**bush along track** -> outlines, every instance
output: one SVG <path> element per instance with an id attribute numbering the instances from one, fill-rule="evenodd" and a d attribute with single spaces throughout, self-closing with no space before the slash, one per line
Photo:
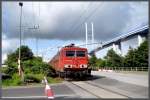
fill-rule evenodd
<path id="1" fill-rule="evenodd" d="M 17 61 L 19 54 L 18 56 L 19 48 L 15 51 L 7 55 L 7 58 L 4 64 L 8 66 L 6 67 L 1 69 L 2 75 L 2 86 L 20 86 L 24 85 L 39 84 L 42 82 L 44 76 L 46 76 L 48 79 L 49 83 L 57 83 L 62 81 L 62 79 L 56 77 L 55 70 L 49 65 L 45 62 L 43 60 L 41 57 L 34 56 L 30 48 L 27 47 L 29 46 L 21 46 L 21 65 L 23 66 L 24 76 L 24 81 L 22 81 L 20 76 L 18 74 L 18 59 Z"/>

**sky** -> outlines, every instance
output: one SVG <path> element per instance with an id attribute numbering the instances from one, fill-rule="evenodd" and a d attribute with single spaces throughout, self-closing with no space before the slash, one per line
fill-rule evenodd
<path id="1" fill-rule="evenodd" d="M 94 36 L 95 42 L 103 42 L 117 37 L 126 33 L 131 30 L 141 27 L 148 24 L 148 2 L 144 1 L 129 2 L 113 2 L 115 1 L 109 2 L 104 1 L 90 2 L 69 2 L 23 2 L 22 13 L 22 45 L 28 45 L 31 49 L 35 55 L 37 50 L 36 47 L 36 39 L 38 39 L 38 55 L 41 56 L 43 55 L 45 61 L 49 60 L 56 54 L 58 50 L 57 46 L 63 46 L 67 45 L 71 43 L 75 43 L 77 45 L 81 44 L 85 44 L 85 21 L 88 26 L 88 33 L 91 33 L 91 22 L 93 22 L 94 28 Z M 7 58 L 7 54 L 12 52 L 19 47 L 19 36 L 20 14 L 20 6 L 17 4 L 20 2 L 2 2 L 2 63 Z M 33 30 L 33 28 L 39 26 L 39 28 Z M 88 49 L 91 49 L 91 46 L 88 46 Z"/>

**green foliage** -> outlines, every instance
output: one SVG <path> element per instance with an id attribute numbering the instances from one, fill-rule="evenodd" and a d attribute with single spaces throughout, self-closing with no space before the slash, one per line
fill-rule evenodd
<path id="1" fill-rule="evenodd" d="M 130 48 L 126 56 L 125 55 L 124 63 L 124 67 L 137 67 L 137 61 L 135 61 L 136 56 L 135 53 L 136 50 L 135 50 L 131 48 Z"/>
<path id="2" fill-rule="evenodd" d="M 45 75 L 39 74 L 35 75 L 37 74 L 26 74 L 25 77 L 25 82 L 30 83 L 40 83 L 44 76 Z"/>
<path id="3" fill-rule="evenodd" d="M 18 74 L 14 74 L 12 78 L 13 80 L 13 84 L 16 85 L 21 85 L 22 83 L 20 76 Z"/>
<path id="4" fill-rule="evenodd" d="M 22 61 L 32 59 L 33 55 L 32 51 L 30 51 L 32 50 L 27 47 L 29 46 L 21 46 L 21 60 L 24 60 Z M 18 58 L 19 54 L 19 47 L 15 52 L 15 53 Z"/>
<path id="5" fill-rule="evenodd" d="M 7 74 L 9 74 L 11 75 L 18 72 L 18 67 L 17 69 L 18 65 L 18 61 L 19 53 L 19 47 L 16 51 L 7 55 L 7 60 L 5 62 L 6 65 L 8 65 L 7 71 L 6 69 L 5 72 Z M 22 62 L 26 60 L 32 59 L 33 55 L 32 51 L 26 46 L 21 46 L 21 60 Z"/>
<path id="6" fill-rule="evenodd" d="M 29 73 L 34 74 L 42 74 L 46 76 L 48 75 L 52 75 L 56 73 L 55 72 L 52 68 L 51 66 L 44 62 L 43 62 L 41 57 L 34 57 L 32 51 L 26 46 L 21 46 L 21 63 L 23 67 L 24 71 L 25 74 Z M 11 53 L 8 55 L 8 59 L 6 60 L 5 64 L 8 65 L 7 70 L 6 68 L 4 73 L 11 75 L 13 75 L 13 74 L 18 72 L 18 63 L 17 59 L 18 61 L 19 47 L 15 52 Z"/>
<path id="7" fill-rule="evenodd" d="M 48 83 L 59 83 L 63 81 L 63 79 L 61 78 L 57 78 L 47 77 Z"/>
<path id="8" fill-rule="evenodd" d="M 105 58 L 106 58 L 106 66 L 111 67 L 122 67 L 123 66 L 123 62 L 121 61 L 123 61 L 123 57 L 122 57 L 116 53 L 113 49 L 110 49 L 107 54 Z"/>
<path id="9" fill-rule="evenodd" d="M 106 65 L 106 60 L 100 59 L 101 58 L 97 59 L 96 64 L 96 66 L 101 67 L 105 67 Z"/>
<path id="10" fill-rule="evenodd" d="M 148 67 L 148 41 L 144 41 L 137 49 L 134 49 L 130 48 L 127 54 L 127 55 L 124 56 L 124 57 L 120 55 L 116 54 L 116 52 L 112 49 L 110 49 L 107 53 L 107 55 L 103 58 L 105 59 L 99 59 L 92 58 L 92 60 L 94 59 L 94 61 L 91 62 L 97 61 L 96 62 L 96 66 L 103 67 Z"/>
<path id="11" fill-rule="evenodd" d="M 127 67 L 148 67 L 148 43 L 149 42 L 145 41 L 136 49 L 134 49 L 130 48 L 130 49 L 126 56 L 125 57 L 124 62 L 124 66 Z"/>
<path id="12" fill-rule="evenodd" d="M 20 75 L 14 74 L 13 74 L 11 79 L 2 80 L 2 85 L 7 86 L 15 86 L 23 84 L 19 76 Z"/>
<path id="13" fill-rule="evenodd" d="M 137 56 L 138 57 L 136 57 L 138 62 L 142 62 L 138 65 L 141 67 L 141 66 L 146 67 L 148 67 L 148 41 L 143 42 L 139 47 L 138 47 L 136 52 Z"/>
<path id="14" fill-rule="evenodd" d="M 46 76 L 53 76 L 55 73 L 54 69 L 52 69 L 52 67 L 46 63 L 42 61 L 43 60 L 39 57 L 35 58 L 37 57 L 35 57 L 31 60 L 24 61 L 23 66 L 27 68 L 24 68 L 25 73 L 40 74 L 42 74 Z"/>
<path id="15" fill-rule="evenodd" d="M 91 57 L 89 61 L 89 63 L 91 66 L 104 67 L 148 67 L 148 41 L 144 41 L 137 49 L 134 49 L 130 48 L 126 56 L 122 57 L 124 56 L 119 55 L 112 49 L 110 49 L 107 53 L 107 55 L 103 58 L 105 59 L 98 59 L 94 56 Z"/>
<path id="16" fill-rule="evenodd" d="M 95 55 L 93 55 L 89 60 L 89 65 L 93 67 L 94 66 L 96 66 L 96 63 L 97 59 Z"/>
<path id="17" fill-rule="evenodd" d="M 21 46 L 21 64 L 23 68 L 25 76 L 25 78 L 24 76 L 26 82 L 29 81 L 27 82 L 31 81 L 37 83 L 41 82 L 41 78 L 42 80 L 44 76 L 48 76 L 53 77 L 55 76 L 55 70 L 49 65 L 45 62 L 44 63 L 41 57 L 37 57 L 33 56 L 33 54 L 31 50 L 26 46 Z M 18 61 L 19 47 L 17 50 L 7 55 L 7 61 L 6 59 L 5 64 L 9 67 L 6 67 L 3 71 L 3 73 L 7 74 L 11 76 L 12 76 L 14 77 L 11 79 L 3 79 L 3 84 L 8 85 L 20 85 L 21 83 L 20 77 L 16 76 L 13 75 L 19 74 L 18 73 Z"/>

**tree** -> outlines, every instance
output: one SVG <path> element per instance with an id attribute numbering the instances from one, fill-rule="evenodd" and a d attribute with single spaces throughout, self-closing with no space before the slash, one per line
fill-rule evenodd
<path id="1" fill-rule="evenodd" d="M 95 55 L 93 55 L 89 60 L 89 65 L 93 67 L 94 66 L 96 66 L 96 63 L 97 59 Z"/>
<path id="2" fill-rule="evenodd" d="M 96 65 L 96 66 L 101 67 L 105 67 L 106 63 L 106 61 L 100 58 L 98 60 L 97 58 Z"/>
<path id="3" fill-rule="evenodd" d="M 122 58 L 120 55 L 116 54 L 116 52 L 112 49 L 110 49 L 107 53 L 106 58 L 105 56 L 106 60 L 106 65 L 109 67 L 121 67 L 122 65 L 123 56 Z"/>
<path id="4" fill-rule="evenodd" d="M 136 58 L 136 54 L 135 53 L 136 49 L 129 48 L 129 50 L 127 54 L 124 59 L 124 67 L 133 67 L 137 66 L 138 61 L 137 63 L 135 59 Z"/>
<path id="5" fill-rule="evenodd" d="M 148 43 L 149 42 L 145 41 L 136 49 L 134 49 L 130 48 L 130 49 L 126 56 L 125 57 L 124 62 L 124 66 L 127 67 L 148 67 Z"/>
<path id="6" fill-rule="evenodd" d="M 12 75 L 13 74 L 18 72 L 18 67 L 17 69 L 18 65 L 18 61 L 19 53 L 19 48 L 17 48 L 17 50 L 7 55 L 7 60 L 5 62 L 6 65 L 8 65 L 8 67 L 5 73 Z M 23 64 L 23 61 L 30 59 L 32 59 L 33 55 L 32 51 L 30 51 L 32 50 L 27 47 L 29 46 L 21 46 L 21 61 Z"/>
<path id="7" fill-rule="evenodd" d="M 42 74 L 46 76 L 49 75 L 49 76 L 53 76 L 55 73 L 55 72 L 52 68 L 51 66 L 44 62 L 43 61 L 41 57 L 37 57 L 33 56 L 33 54 L 31 50 L 28 46 L 21 46 L 21 63 L 23 67 L 25 75 L 26 74 Z M 18 72 L 18 61 L 19 51 L 19 47 L 17 50 L 12 53 L 8 54 L 7 60 L 6 60 L 5 64 L 9 66 L 8 67 L 5 71 L 6 74 L 12 75 Z"/>
<path id="8" fill-rule="evenodd" d="M 135 59 L 139 62 L 139 66 L 142 67 L 148 67 L 148 41 L 147 40 L 143 42 L 137 49 L 136 53 L 137 57 L 136 58 L 138 59 Z"/>
<path id="9" fill-rule="evenodd" d="M 28 46 L 23 46 L 25 45 L 21 46 L 21 59 L 22 61 L 30 59 L 32 59 L 33 55 L 32 51 L 31 50 Z M 18 48 L 15 53 L 18 58 L 19 55 L 19 48 Z"/>

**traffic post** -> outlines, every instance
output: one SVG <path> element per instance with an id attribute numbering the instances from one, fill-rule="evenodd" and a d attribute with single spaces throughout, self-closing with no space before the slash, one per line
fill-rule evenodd
<path id="1" fill-rule="evenodd" d="M 48 99 L 54 99 L 54 94 L 51 88 L 48 84 L 48 82 L 46 78 L 47 77 L 44 77 L 45 87 L 45 95 L 46 95 Z"/>

